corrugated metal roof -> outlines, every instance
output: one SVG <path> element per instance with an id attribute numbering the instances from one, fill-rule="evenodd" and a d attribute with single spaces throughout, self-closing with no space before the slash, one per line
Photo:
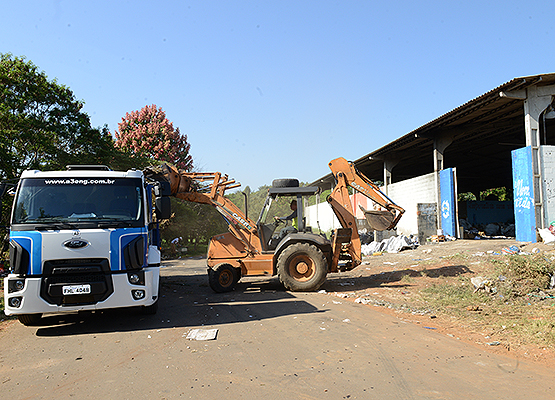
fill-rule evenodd
<path id="1" fill-rule="evenodd" d="M 515 78 L 479 96 L 419 127 L 382 147 L 364 155 L 354 162 L 358 169 L 373 180 L 383 180 L 383 158 L 392 159 L 398 162 L 393 171 L 394 182 L 433 171 L 433 136 L 441 132 L 451 132 L 454 136 L 454 141 L 446 150 L 445 159 L 446 167 L 456 166 L 459 170 L 459 189 L 470 189 L 474 180 L 478 179 L 482 181 L 479 186 L 497 184 L 495 178 L 486 176 L 489 171 L 494 171 L 500 186 L 506 185 L 510 175 L 510 150 L 525 146 L 523 100 L 501 97 L 499 93 L 525 89 L 533 85 L 541 86 L 555 84 L 555 73 Z M 333 177 L 329 174 L 311 183 L 327 187 L 333 182 Z"/>

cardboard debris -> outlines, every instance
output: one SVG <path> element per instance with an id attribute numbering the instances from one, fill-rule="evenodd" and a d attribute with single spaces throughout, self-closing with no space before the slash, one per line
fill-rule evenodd
<path id="1" fill-rule="evenodd" d="M 192 340 L 203 341 L 208 340 L 212 340 L 216 339 L 218 329 L 194 329 L 190 330 L 186 337 L 187 339 Z"/>

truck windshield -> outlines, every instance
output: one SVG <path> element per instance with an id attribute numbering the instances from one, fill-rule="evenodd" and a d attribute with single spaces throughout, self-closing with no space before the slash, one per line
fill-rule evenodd
<path id="1" fill-rule="evenodd" d="M 68 178 L 58 179 L 31 178 L 21 180 L 14 206 L 14 210 L 12 224 L 53 224 L 60 223 L 73 224 L 83 222 L 96 222 L 100 228 L 107 223 L 125 224 L 129 226 L 140 226 L 144 219 L 144 211 L 141 206 L 142 200 L 141 179 L 95 178 Z"/>

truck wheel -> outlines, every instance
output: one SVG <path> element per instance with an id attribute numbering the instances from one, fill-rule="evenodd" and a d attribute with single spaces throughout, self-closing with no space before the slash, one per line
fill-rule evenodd
<path id="1" fill-rule="evenodd" d="M 327 261 L 322 251 L 315 246 L 307 243 L 296 243 L 286 248 L 278 257 L 277 268 L 279 279 L 286 289 L 293 291 L 312 291 L 316 290 L 325 282 L 327 273 Z"/>
<path id="2" fill-rule="evenodd" d="M 213 268 L 208 268 L 209 285 L 215 292 L 220 293 L 231 291 L 240 278 L 239 274 L 236 269 L 229 264 L 223 263 L 217 265 Z"/>
<path id="3" fill-rule="evenodd" d="M 153 304 L 148 306 L 142 306 L 141 309 L 141 314 L 146 315 L 154 315 L 157 313 L 158 309 L 158 297 Z"/>
<path id="4" fill-rule="evenodd" d="M 160 281 L 158 283 L 158 295 L 154 303 L 148 306 L 141 306 L 141 314 L 146 315 L 154 315 L 156 314 L 158 310 L 158 306 L 160 295 L 160 286 L 161 288 Z"/>
<path id="5" fill-rule="evenodd" d="M 39 322 L 42 316 L 42 314 L 20 314 L 22 315 L 18 315 L 18 319 L 22 324 L 26 326 L 30 326 L 37 325 Z"/>

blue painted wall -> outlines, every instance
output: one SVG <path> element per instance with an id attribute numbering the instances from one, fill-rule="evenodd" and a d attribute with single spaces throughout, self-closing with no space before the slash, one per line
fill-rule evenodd
<path id="1" fill-rule="evenodd" d="M 536 226 L 534 200 L 534 193 L 532 161 L 532 151 L 531 146 L 511 151 L 512 159 L 513 187 L 516 236 L 516 240 L 527 242 L 536 242 Z"/>

